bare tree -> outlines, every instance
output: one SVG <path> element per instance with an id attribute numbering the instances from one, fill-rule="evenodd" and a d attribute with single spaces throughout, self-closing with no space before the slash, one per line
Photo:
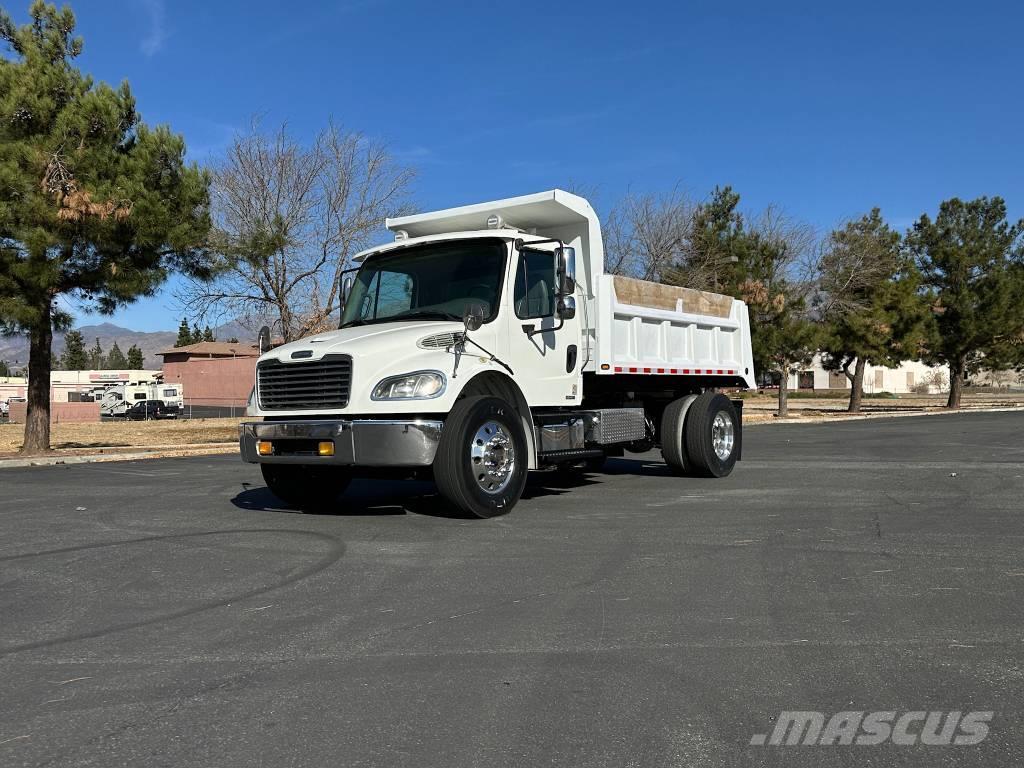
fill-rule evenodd
<path id="1" fill-rule="evenodd" d="M 404 211 L 414 172 L 395 163 L 384 146 L 358 133 L 347 133 L 332 123 L 307 146 L 295 140 L 284 126 L 269 134 L 258 127 L 235 139 L 221 162 L 214 169 L 212 197 L 215 226 L 214 243 L 221 256 L 217 279 L 209 283 L 191 282 L 177 295 L 184 311 L 194 317 L 229 316 L 251 326 L 273 321 L 286 342 L 333 326 L 332 315 L 339 310 L 339 282 L 353 255 L 371 244 L 385 217 Z"/>
<path id="2" fill-rule="evenodd" d="M 670 193 L 662 195 L 647 193 L 641 195 L 629 193 L 610 211 L 603 225 L 606 256 L 606 270 L 613 274 L 627 275 L 646 280 L 661 280 L 666 270 L 688 245 L 696 206 L 678 187 Z"/>

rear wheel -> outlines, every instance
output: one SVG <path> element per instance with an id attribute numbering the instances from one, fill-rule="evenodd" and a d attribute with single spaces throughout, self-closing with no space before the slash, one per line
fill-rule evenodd
<path id="1" fill-rule="evenodd" d="M 331 507 L 336 501 L 338 496 L 345 491 L 351 480 L 351 473 L 345 468 L 286 464 L 261 464 L 261 470 L 265 481 L 270 491 L 277 497 L 289 505 L 304 509 L 322 509 Z"/>
<path id="2" fill-rule="evenodd" d="M 433 464 L 435 481 L 442 496 L 462 511 L 484 518 L 505 514 L 517 503 L 525 485 L 528 459 L 525 435 L 517 412 L 503 399 L 486 396 L 470 396 L 456 402 L 446 420 Z"/>
<path id="3" fill-rule="evenodd" d="M 662 453 L 667 465 L 680 474 L 688 474 L 691 469 L 686 455 L 685 438 L 685 427 L 688 410 L 697 399 L 697 395 L 689 395 L 671 402 L 664 410 L 661 421 L 661 435 Z"/>
<path id="4" fill-rule="evenodd" d="M 731 473 L 735 465 L 740 447 L 740 429 L 738 416 L 732 403 L 724 394 L 707 392 L 695 398 L 688 411 L 685 428 L 686 455 L 695 473 L 709 477 L 723 477 Z"/>

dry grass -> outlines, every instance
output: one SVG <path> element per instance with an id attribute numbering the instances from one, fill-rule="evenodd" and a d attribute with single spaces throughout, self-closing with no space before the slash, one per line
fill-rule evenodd
<path id="1" fill-rule="evenodd" d="M 142 448 L 204 443 L 215 443 L 236 441 L 238 437 L 238 424 L 242 418 L 220 418 L 165 421 L 133 422 L 112 422 L 52 425 L 51 444 L 54 449 L 69 451 L 98 448 Z M 10 454 L 19 450 L 23 437 L 24 425 L 1 423 L 0 428 L 0 455 Z"/>

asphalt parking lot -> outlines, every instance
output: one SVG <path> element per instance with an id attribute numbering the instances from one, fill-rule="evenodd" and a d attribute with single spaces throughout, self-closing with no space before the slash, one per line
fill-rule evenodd
<path id="1" fill-rule="evenodd" d="M 1018 765 L 1024 762 L 1024 413 L 990 413 L 816 425 L 755 426 L 746 432 L 743 463 L 724 481 L 670 477 L 655 454 L 610 461 L 607 473 L 570 481 L 539 474 L 511 516 L 487 521 L 446 518 L 428 484 L 357 483 L 336 516 L 298 514 L 282 508 L 263 486 L 257 469 L 230 456 L 0 470 L 0 765 L 179 766 L 451 766 Z M 974 746 L 750 746 L 782 711 L 995 711 L 987 739 Z"/>

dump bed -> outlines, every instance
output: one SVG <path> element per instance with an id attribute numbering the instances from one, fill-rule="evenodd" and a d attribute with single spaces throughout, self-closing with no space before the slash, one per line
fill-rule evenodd
<path id="1" fill-rule="evenodd" d="M 596 315 L 589 323 L 590 360 L 587 368 L 601 375 L 644 375 L 713 378 L 716 385 L 755 388 L 748 314 L 745 304 L 728 296 L 617 276 L 602 274 L 597 280 Z"/>

